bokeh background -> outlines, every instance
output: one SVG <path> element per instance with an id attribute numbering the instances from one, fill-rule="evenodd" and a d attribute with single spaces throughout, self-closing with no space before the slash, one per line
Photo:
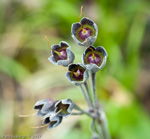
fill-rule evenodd
<path id="1" fill-rule="evenodd" d="M 89 17 L 99 26 L 99 34 L 94 46 L 104 46 L 109 55 L 107 64 L 104 69 L 97 73 L 97 86 L 98 96 L 105 111 L 108 119 L 111 135 L 113 139 L 150 139 L 150 1 L 146 0 L 71 0 L 0 0 L 0 138 L 4 135 L 31 135 L 40 134 L 42 139 L 90 139 L 91 133 L 89 128 L 90 120 L 87 116 L 71 116 L 64 119 L 61 125 L 56 128 L 49 131 L 45 128 L 33 129 L 31 127 L 41 125 L 41 119 L 37 117 L 19 118 L 19 114 L 30 114 L 35 113 L 33 106 L 36 101 L 48 98 L 59 99 L 63 99 L 70 98 L 84 109 L 86 106 L 79 88 L 69 83 L 65 76 L 66 71 L 61 67 L 57 67 L 48 61 L 48 57 L 51 55 L 50 50 L 47 46 L 47 41 L 43 35 L 47 35 L 50 41 L 50 45 L 57 44 L 62 40 L 67 41 L 71 46 L 76 56 L 75 61 L 81 63 L 81 56 L 85 48 L 77 45 L 71 37 L 71 27 L 72 23 L 77 22 L 80 14 L 80 7 L 84 5 L 82 17 Z"/>

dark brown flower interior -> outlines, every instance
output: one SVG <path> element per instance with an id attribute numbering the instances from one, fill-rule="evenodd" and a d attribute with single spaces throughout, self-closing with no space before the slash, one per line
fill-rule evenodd
<path id="1" fill-rule="evenodd" d="M 34 105 L 34 109 L 37 109 L 41 110 L 44 104 L 39 105 L 35 106 Z"/>
<path id="2" fill-rule="evenodd" d="M 71 70 L 72 72 L 70 74 L 71 79 L 74 81 L 83 81 L 83 77 L 85 69 L 79 65 L 76 65 L 72 67 Z"/>
<path id="3" fill-rule="evenodd" d="M 49 118 L 51 117 L 47 117 L 46 119 L 45 117 L 44 124 L 46 124 L 50 123 L 50 122 Z"/>
<path id="4" fill-rule="evenodd" d="M 56 112 L 57 112 L 61 111 L 59 112 L 63 114 L 68 114 L 68 111 L 67 110 L 69 106 L 69 104 L 64 104 L 61 102 L 56 106 L 57 108 Z"/>
<path id="5" fill-rule="evenodd" d="M 54 57 L 56 62 L 57 62 L 58 60 L 66 60 L 67 59 L 67 53 L 66 50 L 68 46 L 63 46 L 55 49 L 55 51 L 53 51 L 54 52 Z M 55 51 L 59 52 L 59 54 L 55 52 Z M 59 54 L 61 54 L 59 55 Z"/>
<path id="6" fill-rule="evenodd" d="M 104 56 L 99 52 L 95 50 L 92 52 L 90 49 L 85 55 L 84 60 L 85 64 L 92 64 L 90 63 L 95 64 L 98 66 L 100 66 L 103 60 L 103 58 Z M 94 56 L 93 57 L 93 55 L 94 55 Z"/>
<path id="7" fill-rule="evenodd" d="M 51 128 L 52 127 L 58 122 L 56 121 L 51 121 L 50 124 Z"/>
<path id="8" fill-rule="evenodd" d="M 94 37 L 96 33 L 96 32 L 93 26 L 91 26 L 88 24 L 84 24 L 84 25 L 77 29 L 76 37 L 79 41 L 84 42 L 88 37 L 93 36 Z"/>

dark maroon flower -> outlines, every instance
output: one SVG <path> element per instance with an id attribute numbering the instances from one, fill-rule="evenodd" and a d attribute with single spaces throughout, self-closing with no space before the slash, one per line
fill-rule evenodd
<path id="1" fill-rule="evenodd" d="M 56 45 L 52 45 L 52 56 L 49 57 L 48 60 L 56 65 L 61 65 L 66 67 L 67 66 L 71 63 L 72 63 L 74 59 L 74 55 L 71 49 L 71 48 L 67 42 L 61 41 L 59 45 L 58 44 Z"/>
<path id="2" fill-rule="evenodd" d="M 72 36 L 76 43 L 77 43 L 82 46 L 87 46 L 87 44 L 89 45 L 93 45 L 97 37 L 98 31 L 97 25 L 92 21 L 89 19 L 84 17 L 80 22 L 81 23 L 76 23 L 72 24 L 71 30 L 72 32 Z"/>
<path id="3" fill-rule="evenodd" d="M 81 29 L 79 32 L 78 36 L 82 42 L 83 41 L 87 39 L 87 38 L 93 35 L 93 34 L 92 30 L 88 28 L 83 28 L 85 29 Z"/>
<path id="4" fill-rule="evenodd" d="M 92 63 L 98 65 L 99 66 L 100 65 L 102 61 L 102 57 L 98 54 L 94 53 L 94 57 L 93 54 L 92 53 L 88 55 L 86 61 L 87 65 L 88 64 Z"/>
<path id="5" fill-rule="evenodd" d="M 85 51 L 85 53 L 83 55 L 82 59 L 83 63 L 89 71 L 94 72 L 96 72 L 103 68 L 105 66 L 107 58 L 107 54 L 106 50 L 102 47 L 100 47 L 100 46 L 95 49 L 93 46 L 89 46 Z"/>
<path id="6" fill-rule="evenodd" d="M 88 78 L 89 76 L 87 70 L 84 65 L 80 64 L 70 64 L 68 68 L 69 71 L 67 72 L 66 76 L 70 82 L 71 82 L 76 85 L 80 85 L 85 82 Z"/>

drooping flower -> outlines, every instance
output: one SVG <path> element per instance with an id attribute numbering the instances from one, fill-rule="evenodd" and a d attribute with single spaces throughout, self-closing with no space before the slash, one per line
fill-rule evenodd
<path id="1" fill-rule="evenodd" d="M 79 85 L 83 84 L 88 78 L 89 77 L 86 67 L 82 64 L 70 64 L 68 68 L 69 71 L 66 73 L 66 76 L 70 82 L 78 86 Z"/>
<path id="2" fill-rule="evenodd" d="M 54 114 L 48 113 L 49 114 L 45 115 L 43 119 L 44 119 L 43 122 L 44 125 L 49 124 L 47 129 L 49 130 L 50 129 L 58 126 L 62 121 L 63 117 L 61 116 L 56 115 L 58 114 L 52 113 Z"/>
<path id="3" fill-rule="evenodd" d="M 89 46 L 85 51 L 82 57 L 82 61 L 83 63 L 89 71 L 93 73 L 98 71 L 102 69 L 105 65 L 106 64 L 107 56 L 108 56 L 106 50 L 102 47 L 100 46 L 95 49 L 93 46 Z"/>
<path id="4" fill-rule="evenodd" d="M 88 45 L 92 45 L 94 44 L 98 34 L 98 28 L 96 24 L 91 20 L 88 18 L 85 17 L 81 19 L 80 23 L 73 23 L 71 29 L 72 34 L 72 38 L 74 39 L 76 43 L 82 46 L 87 46 L 87 44 L 88 42 Z"/>
<path id="5" fill-rule="evenodd" d="M 34 106 L 34 109 L 38 110 L 37 115 L 38 116 L 44 116 L 48 113 L 53 113 L 54 109 L 55 111 L 55 107 L 54 107 L 56 102 L 58 102 L 51 99 L 44 99 L 46 100 L 37 101 Z"/>
<path id="6" fill-rule="evenodd" d="M 52 50 L 52 56 L 51 56 L 47 59 L 54 64 L 58 66 L 59 65 L 65 66 L 65 67 L 72 63 L 74 61 L 74 57 L 75 57 L 71 49 L 71 48 L 67 42 L 63 41 L 62 40 L 58 46 L 58 44 L 54 45 L 51 46 Z"/>
<path id="7" fill-rule="evenodd" d="M 59 113 L 56 115 L 66 117 L 70 115 L 74 107 L 74 104 L 71 99 L 64 99 L 66 100 L 61 100 L 56 103 L 55 105 L 56 111 L 54 112 Z"/>

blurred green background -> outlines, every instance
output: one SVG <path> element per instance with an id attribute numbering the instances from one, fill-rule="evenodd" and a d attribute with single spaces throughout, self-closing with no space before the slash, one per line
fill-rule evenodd
<path id="1" fill-rule="evenodd" d="M 30 114 L 35 113 L 33 106 L 36 101 L 48 98 L 59 99 L 63 99 L 70 98 L 84 109 L 86 107 L 81 94 L 79 88 L 69 83 L 65 76 L 66 71 L 62 68 L 54 65 L 48 61 L 48 57 L 51 55 L 50 50 L 47 46 L 47 41 L 43 35 L 47 35 L 50 41 L 50 45 L 57 44 L 62 40 L 66 41 L 71 45 L 76 57 L 75 62 L 81 63 L 81 56 L 85 48 L 77 45 L 71 37 L 71 27 L 72 23 L 77 22 L 80 14 L 80 7 L 84 5 L 82 17 L 89 17 L 98 25 L 99 29 L 98 37 L 94 46 L 103 46 L 107 50 L 109 57 L 105 68 L 97 73 L 97 89 L 99 98 L 108 118 L 111 135 L 113 139 L 150 139 L 150 1 L 146 0 L 78 0 L 74 1 L 68 0 L 0 0 L 0 138 L 4 135 L 31 135 L 40 134 L 42 139 L 91 139 L 91 133 L 89 128 L 90 120 L 87 116 L 71 116 L 63 120 L 62 124 L 56 128 L 49 131 L 45 128 L 37 129 L 33 129 L 29 127 L 41 126 L 41 120 L 37 117 L 19 118 L 19 114 Z"/>

